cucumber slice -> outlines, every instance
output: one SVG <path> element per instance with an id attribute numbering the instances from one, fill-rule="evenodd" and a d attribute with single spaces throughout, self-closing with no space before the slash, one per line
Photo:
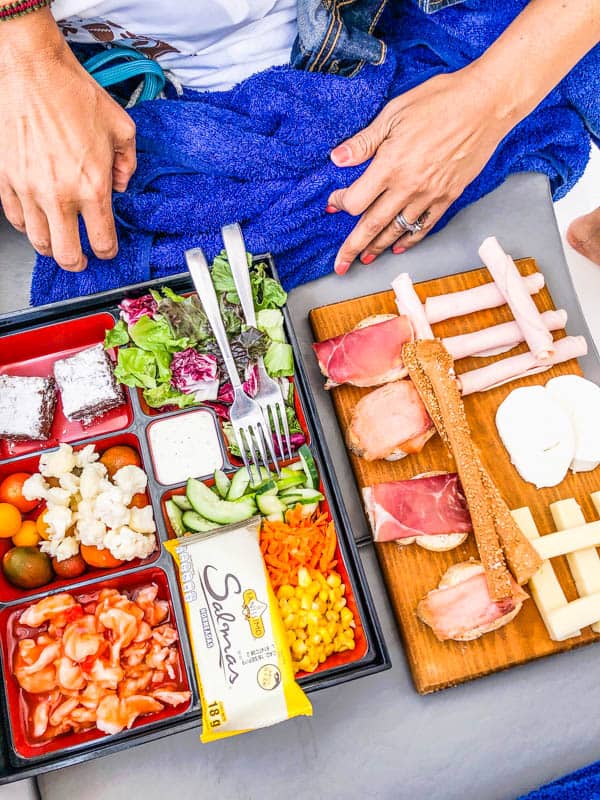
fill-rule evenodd
<path id="1" fill-rule="evenodd" d="M 168 519 L 174 532 L 176 537 L 182 537 L 186 532 L 182 518 L 183 514 L 182 510 L 178 506 L 171 498 L 165 503 L 165 507 Z"/>
<path id="2" fill-rule="evenodd" d="M 214 476 L 215 484 L 217 491 L 219 495 L 222 499 L 227 499 L 230 488 L 230 481 L 227 475 L 221 470 L 215 470 Z"/>
<path id="3" fill-rule="evenodd" d="M 305 485 L 306 481 L 306 476 L 303 471 L 301 472 L 297 471 L 293 476 L 284 477 L 275 481 L 277 487 L 280 493 L 291 489 Z"/>
<path id="4" fill-rule="evenodd" d="M 257 495 L 257 504 L 261 514 L 271 521 L 284 521 L 284 513 L 286 510 L 286 506 L 275 495 L 263 495 Z"/>
<path id="5" fill-rule="evenodd" d="M 255 485 L 251 487 L 250 472 L 244 467 L 235 472 L 232 478 L 228 494 L 226 499 L 230 501 L 235 500 L 241 497 L 249 490 L 254 491 L 256 485 L 271 478 L 271 473 L 262 466 L 259 471 L 254 467 L 250 468 Z"/>
<path id="6" fill-rule="evenodd" d="M 210 521 L 206 519 L 196 512 L 192 510 L 193 511 L 187 511 L 183 513 L 183 525 L 189 530 L 197 532 L 209 532 L 220 527 L 217 523 Z"/>
<path id="7" fill-rule="evenodd" d="M 306 503 L 302 504 L 302 517 L 309 517 L 317 511 L 318 507 L 318 503 L 316 502 L 314 503 Z"/>
<path id="8" fill-rule="evenodd" d="M 298 449 L 298 456 L 303 469 L 306 475 L 306 488 L 318 489 L 320 483 L 318 470 L 315 461 L 309 448 L 305 443 Z"/>
<path id="9" fill-rule="evenodd" d="M 302 462 L 298 461 L 281 469 L 282 475 L 286 476 L 290 475 L 299 471 L 303 471 L 304 469 Z"/>
<path id="10" fill-rule="evenodd" d="M 173 495 L 171 499 L 174 504 L 180 509 L 184 511 L 192 510 L 192 506 L 188 499 L 186 495 Z"/>
<path id="11" fill-rule="evenodd" d="M 287 504 L 301 503 L 302 504 L 320 502 L 324 500 L 324 495 L 320 492 L 318 490 L 305 488 L 297 488 L 295 489 L 290 489 L 280 493 L 280 499 Z"/>
<path id="12" fill-rule="evenodd" d="M 278 494 L 278 489 L 275 481 L 271 479 L 264 482 L 256 489 L 255 494 L 257 497 L 261 495 L 273 495 L 273 496 Z"/>
<path id="13" fill-rule="evenodd" d="M 227 524 L 241 522 L 253 516 L 256 512 L 256 504 L 252 498 L 240 498 L 238 502 L 232 502 L 218 498 L 204 483 L 192 478 L 188 480 L 186 493 L 195 511 L 207 520 L 221 524 Z"/>

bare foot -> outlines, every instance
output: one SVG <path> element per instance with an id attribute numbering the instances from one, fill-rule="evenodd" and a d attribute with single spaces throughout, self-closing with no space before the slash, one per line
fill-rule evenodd
<path id="1" fill-rule="evenodd" d="M 570 224 L 566 234 L 569 244 L 578 252 L 600 266 L 600 207 L 592 212 L 576 219 Z"/>

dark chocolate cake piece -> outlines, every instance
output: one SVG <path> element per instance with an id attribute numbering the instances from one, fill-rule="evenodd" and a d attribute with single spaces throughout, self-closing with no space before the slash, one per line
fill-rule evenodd
<path id="1" fill-rule="evenodd" d="M 81 351 L 73 356 L 56 361 L 54 365 L 54 375 L 60 391 L 64 415 L 70 420 L 80 421 L 87 424 L 124 402 L 124 395 L 114 375 L 113 363 L 101 344 Z"/>
<path id="2" fill-rule="evenodd" d="M 50 435 L 57 398 L 56 381 L 52 378 L 7 375 L 3 374 L 0 378 L 0 437 L 12 440 L 47 440 Z"/>

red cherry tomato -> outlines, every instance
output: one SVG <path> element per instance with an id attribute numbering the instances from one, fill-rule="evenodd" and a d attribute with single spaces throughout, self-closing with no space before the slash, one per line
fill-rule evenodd
<path id="1" fill-rule="evenodd" d="M 39 500 L 27 500 L 22 493 L 22 488 L 24 483 L 31 475 L 25 472 L 19 472 L 8 475 L 0 485 L 0 502 L 11 503 L 23 513 L 29 513 L 39 505 Z"/>

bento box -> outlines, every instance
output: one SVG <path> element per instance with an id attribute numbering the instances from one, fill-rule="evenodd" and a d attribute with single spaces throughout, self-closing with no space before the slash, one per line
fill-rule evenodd
<path id="1" fill-rule="evenodd" d="M 127 451 L 132 464 L 147 475 L 147 486 L 133 497 L 143 515 L 150 506 L 156 530 L 145 534 L 146 549 L 139 556 L 96 563 L 92 557 L 78 574 L 55 574 L 43 585 L 17 586 L 0 573 L 0 666 L 2 673 L 0 751 L 0 784 L 88 760 L 169 734 L 200 726 L 200 703 L 176 567 L 161 543 L 176 534 L 166 508 L 174 496 L 182 505 L 189 476 L 212 488 L 216 469 L 230 483 L 240 471 L 242 460 L 230 452 L 225 422 L 217 404 L 205 403 L 188 408 L 150 408 L 140 388 L 124 386 L 124 403 L 89 423 L 68 419 L 59 400 L 47 441 L 0 441 L 0 483 L 10 475 L 34 474 L 67 444 L 67 455 L 80 465 L 96 459 L 111 466 L 107 455 Z M 377 672 L 391 665 L 341 496 L 334 482 L 333 471 L 315 433 L 313 405 L 302 372 L 297 369 L 291 381 L 294 412 L 318 476 L 313 492 L 322 499 L 319 509 L 330 518 L 338 535 L 333 564 L 345 588 L 345 602 L 354 619 L 354 648 L 330 655 L 313 670 L 296 669 L 301 686 L 309 692 Z M 135 298 L 168 287 L 183 296 L 194 293 L 188 274 L 0 317 L 0 375 L 51 376 L 54 363 L 103 342 L 106 330 L 117 325 L 122 298 Z M 126 642 L 123 681 L 136 682 L 158 702 L 124 704 L 132 712 L 115 720 L 114 691 L 101 693 L 102 681 L 93 682 L 89 675 L 98 668 L 92 658 L 83 677 L 69 674 L 67 678 L 91 697 L 87 707 L 72 700 L 67 689 L 58 698 L 49 691 L 52 704 L 49 712 L 45 694 L 29 694 L 32 662 L 40 658 L 57 665 L 69 647 L 84 647 L 95 635 L 94 618 L 115 619 L 122 609 L 137 620 L 137 628 Z M 160 451 L 175 429 L 209 437 L 211 458 L 204 474 L 185 475 L 175 459 L 161 458 Z M 21 515 L 31 531 L 44 532 L 46 500 Z M 301 469 L 297 452 L 281 463 L 290 484 Z M 150 676 L 137 670 L 139 652 L 145 655 L 144 665 L 155 653 L 157 662 Z M 114 646 L 114 632 L 92 645 L 100 656 Z M 0 539 L 0 559 L 11 547 L 11 538 Z M 296 342 L 284 308 L 285 330 L 289 342 Z M 49 488 L 62 492 L 58 481 L 45 477 Z M 272 259 L 264 255 L 254 260 L 266 263 L 274 275 Z M 75 714 L 80 725 L 74 727 L 70 714 Z M 102 720 L 100 729 L 87 719 Z M 107 350 L 114 363 L 116 350 Z M 72 726 L 60 727 L 66 717 Z M 152 609 L 161 609 L 155 620 Z"/>

